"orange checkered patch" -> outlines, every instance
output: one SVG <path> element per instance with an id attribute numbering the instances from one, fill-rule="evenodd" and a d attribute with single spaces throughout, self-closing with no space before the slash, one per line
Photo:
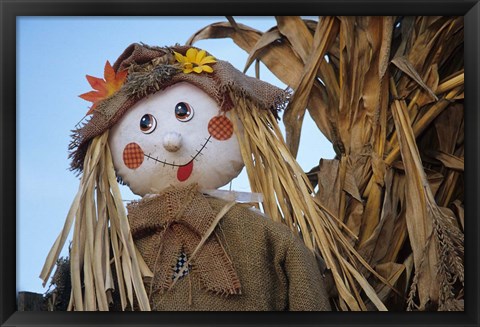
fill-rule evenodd
<path id="1" fill-rule="evenodd" d="M 126 166 L 131 169 L 135 169 L 139 167 L 143 162 L 144 158 L 144 153 L 142 149 L 138 144 L 134 143 L 130 143 L 124 148 L 123 155 L 123 160 Z"/>
<path id="2" fill-rule="evenodd" d="M 223 141 L 228 139 L 232 136 L 233 132 L 233 125 L 231 121 L 224 115 L 220 115 L 220 116 L 213 117 L 209 122 L 208 126 L 208 130 L 209 134 L 213 136 L 215 139 Z"/>

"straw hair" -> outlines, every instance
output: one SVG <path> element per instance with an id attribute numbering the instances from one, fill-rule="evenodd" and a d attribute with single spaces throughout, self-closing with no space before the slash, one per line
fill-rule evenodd
<path id="1" fill-rule="evenodd" d="M 88 148 L 84 164 L 84 170 L 78 192 L 71 206 L 63 229 L 49 253 L 40 276 L 45 286 L 72 226 L 74 225 L 73 237 L 70 256 L 72 289 L 68 310 L 85 311 L 108 311 L 110 294 L 114 289 L 111 263 L 114 263 L 117 274 L 118 291 L 120 296 L 122 309 L 134 308 L 134 297 L 138 303 L 137 307 L 141 310 L 151 310 L 142 277 L 149 277 L 153 275 L 137 251 L 132 239 L 125 209 L 123 205 L 113 166 L 112 158 L 108 144 L 108 130 L 102 135 L 95 137 Z M 89 286 L 83 288 L 82 283 Z"/>
<path id="2" fill-rule="evenodd" d="M 236 131 L 239 131 L 238 120 L 242 125 L 243 133 L 237 133 L 237 135 L 252 191 L 262 193 L 264 199 L 262 206 L 266 214 L 275 221 L 286 224 L 295 233 L 299 233 L 307 247 L 313 251 L 319 250 L 327 265 L 332 272 L 340 296 L 350 310 L 365 310 L 366 306 L 360 295 L 359 285 L 378 310 L 386 311 L 386 308 L 366 279 L 358 272 L 358 268 L 353 262 L 357 262 L 387 284 L 361 257 L 353 248 L 338 226 L 339 221 L 326 210 L 321 207 L 320 203 L 313 198 L 313 190 L 307 176 L 288 150 L 276 120 L 272 113 L 268 111 L 257 110 L 247 99 L 231 94 L 236 106 L 231 112 Z"/>

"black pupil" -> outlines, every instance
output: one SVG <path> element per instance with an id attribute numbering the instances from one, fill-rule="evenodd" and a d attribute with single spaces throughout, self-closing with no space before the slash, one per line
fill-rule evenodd
<path id="1" fill-rule="evenodd" d="M 181 102 L 176 105 L 175 112 L 176 116 L 180 117 L 184 117 L 188 115 L 189 114 L 189 110 L 186 103 Z"/>
<path id="2" fill-rule="evenodd" d="M 147 114 L 142 117 L 140 122 L 140 126 L 142 130 L 146 130 L 150 128 L 152 125 L 152 120 L 150 115 Z"/>

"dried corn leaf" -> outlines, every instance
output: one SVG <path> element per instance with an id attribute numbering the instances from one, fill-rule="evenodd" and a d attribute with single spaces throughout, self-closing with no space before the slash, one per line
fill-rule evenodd
<path id="1" fill-rule="evenodd" d="M 187 45 L 192 45 L 196 42 L 200 40 L 206 39 L 225 38 L 230 38 L 240 47 L 248 52 L 252 49 L 259 39 L 262 33 L 259 31 L 249 27 L 242 24 L 236 24 L 234 28 L 229 22 L 220 22 L 209 25 L 193 34 L 186 42 Z"/>
<path id="2" fill-rule="evenodd" d="M 304 115 L 310 93 L 315 81 L 316 73 L 324 60 L 324 56 L 333 39 L 335 29 L 337 25 L 334 17 L 325 17 L 318 25 L 315 33 L 311 55 L 303 70 L 298 87 L 290 100 L 283 117 L 286 130 L 286 141 L 290 151 L 295 158 L 297 153 L 300 140 L 300 133 Z"/>
<path id="3" fill-rule="evenodd" d="M 444 166 L 451 169 L 463 172 L 464 170 L 464 158 L 462 157 L 458 157 L 441 151 L 434 153 L 434 157 L 438 160 L 441 161 Z"/>
<path id="4" fill-rule="evenodd" d="M 464 209 L 463 205 L 460 200 L 457 199 L 452 203 L 454 207 L 457 214 L 456 215 L 457 218 L 462 229 L 463 232 L 464 228 Z"/>
<path id="5" fill-rule="evenodd" d="M 413 125 L 413 130 L 415 137 L 417 137 L 424 132 L 437 117 L 448 107 L 452 104 L 451 101 L 463 90 L 463 86 L 454 89 L 451 91 L 443 98 L 438 101 L 426 110 L 422 117 L 415 121 Z M 385 164 L 391 164 L 399 157 L 400 151 L 396 138 L 391 141 L 393 148 L 385 160 Z"/>
<path id="6" fill-rule="evenodd" d="M 275 31 L 271 32 L 257 47 L 257 44 L 264 33 L 241 24 L 236 23 L 237 29 L 229 23 L 223 22 L 212 24 L 195 33 L 186 43 L 191 45 L 200 40 L 210 38 L 231 38 L 237 45 L 248 53 L 251 54 L 253 49 L 262 49 L 263 44 L 269 44 L 267 41 L 272 38 L 269 36 L 275 36 Z M 300 59 L 295 56 L 289 45 L 276 42 L 268 47 L 268 52 L 264 47 L 260 58 L 250 55 L 251 61 L 259 58 L 274 75 L 287 85 L 296 86 L 298 82 L 298 76 L 302 70 L 303 66 Z"/>
<path id="7" fill-rule="evenodd" d="M 460 137 L 463 137 L 463 122 L 464 118 L 463 109 L 463 105 L 459 104 L 452 104 L 449 109 L 442 112 L 434 122 L 436 132 L 436 136 L 438 140 L 438 150 L 442 151 L 449 154 L 453 154 L 454 152 Z"/>
<path id="8" fill-rule="evenodd" d="M 268 53 L 269 47 L 274 47 L 277 43 L 282 41 L 282 37 L 277 29 L 273 29 L 264 33 L 263 33 L 254 46 L 249 52 L 249 57 L 248 57 L 245 65 L 244 72 L 246 72 L 251 65 L 255 60 L 260 60 L 262 51 Z M 298 67 L 301 67 L 300 62 Z"/>
<path id="9" fill-rule="evenodd" d="M 415 24 L 415 17 L 413 16 L 407 16 L 402 18 L 399 22 L 401 31 L 399 32 L 401 35 L 401 41 L 393 57 L 397 57 L 402 56 L 405 54 L 407 48 L 407 44 L 412 38 L 412 34 L 414 30 Z"/>
<path id="10" fill-rule="evenodd" d="M 393 171 L 389 170 L 385 178 L 386 192 L 381 210 L 381 215 L 380 220 L 371 234 L 368 239 L 365 240 L 359 245 L 358 250 L 361 255 L 373 266 L 374 266 L 384 258 L 391 245 L 390 241 L 393 237 L 394 228 L 397 216 L 394 208 L 398 207 L 399 195 L 395 192 L 396 190 L 392 186 L 394 175 Z"/>
<path id="11" fill-rule="evenodd" d="M 322 132 L 331 142 L 334 138 L 332 130 L 332 122 L 335 118 L 335 111 L 331 109 L 338 107 L 338 82 L 332 66 L 325 63 L 320 66 L 317 76 L 324 83 L 320 83 L 319 80 L 315 80 L 307 104 L 307 108 L 312 118 Z M 313 40 L 312 32 L 314 32 L 317 26 L 316 21 L 313 31 L 309 29 L 306 21 L 296 16 L 276 16 L 278 30 L 290 43 L 292 49 L 305 65 L 308 60 L 312 50 Z M 298 83 L 290 85 L 295 92 Z M 324 114 L 329 111 L 329 115 Z"/>
<path id="12" fill-rule="evenodd" d="M 339 160 L 333 160 L 321 159 L 319 165 L 318 178 L 318 182 L 319 186 L 318 191 L 315 196 L 322 203 L 324 207 L 328 209 L 331 214 L 337 217 L 339 216 L 340 196 L 341 191 L 339 177 L 338 179 L 339 169 Z"/>
<path id="13" fill-rule="evenodd" d="M 305 64 L 307 62 L 310 55 L 311 49 L 313 42 L 313 38 L 312 34 L 303 20 L 298 16 L 276 16 L 277 26 L 280 33 L 286 37 L 291 44 L 294 51 L 302 60 Z"/>
<path id="14" fill-rule="evenodd" d="M 332 97 L 328 96 L 324 88 L 320 88 L 316 82 L 311 91 L 308 104 L 307 109 L 312 119 L 323 134 L 332 143 L 339 139 L 337 130 L 336 132 L 335 122 L 337 119 L 338 113 L 333 109 L 337 107 L 333 103 Z M 324 100 L 327 99 L 328 103 Z"/>
<path id="15" fill-rule="evenodd" d="M 353 246 L 359 238 L 360 231 L 362 227 L 362 220 L 364 213 L 365 208 L 362 201 L 359 201 L 354 198 L 349 197 L 348 205 L 347 203 L 345 213 L 345 218 L 346 226 L 355 237 L 352 241 Z"/>
<path id="16" fill-rule="evenodd" d="M 392 105 L 392 111 L 399 140 L 402 158 L 406 167 L 405 171 L 407 180 L 406 185 L 406 214 L 409 237 L 414 257 L 416 282 L 415 286 L 418 290 L 419 302 L 418 306 L 420 310 L 424 310 L 426 305 L 430 300 L 437 301 L 439 296 L 439 287 L 436 281 L 437 276 L 436 265 L 438 260 L 435 243 L 431 241 L 433 234 L 433 220 L 427 209 L 427 202 L 426 195 L 429 191 L 428 185 L 415 141 L 414 135 L 408 115 L 405 104 L 396 99 Z"/>
<path id="17" fill-rule="evenodd" d="M 332 142 L 338 157 L 333 161 L 321 160 L 317 174 L 318 186 L 315 202 L 334 224 L 324 230 L 311 220 L 288 222 L 299 205 L 265 208 L 278 212 L 277 220 L 285 216 L 289 226 L 301 225 L 306 244 L 322 250 L 328 266 L 336 268 L 333 275 L 338 292 L 334 307 L 341 310 L 373 309 L 371 301 L 362 297 L 360 287 L 365 293 L 369 287 L 356 279 L 374 274 L 364 260 L 377 267 L 390 282 L 397 282 L 405 297 L 388 297 L 391 292 L 386 278 L 369 279 L 383 301 L 408 299 L 409 309 L 427 309 L 427 299 L 442 309 L 458 308 L 462 302 L 451 298 L 450 293 L 462 298 L 463 268 L 463 235 L 457 226 L 463 226 L 463 136 L 463 17 L 415 17 L 335 17 L 335 27 L 320 36 L 318 32 L 328 19 L 320 18 L 318 22 L 297 17 L 276 17 L 277 25 L 264 34 L 241 26 L 229 17 L 231 31 L 216 34 L 234 38 L 250 55 L 248 64 L 258 59 L 295 92 L 285 115 L 290 148 L 294 151 L 301 134 L 302 120 L 306 107 L 321 132 Z M 270 195 L 274 188 L 280 197 L 288 196 L 293 186 L 281 174 L 259 171 L 258 177 L 251 177 L 252 188 L 271 178 L 281 181 L 263 192 Z M 454 277 L 462 281 L 458 289 L 451 289 L 452 280 L 446 272 L 448 259 L 456 265 L 451 269 Z M 246 155 L 261 156 L 265 150 L 245 147 Z M 320 50 L 318 42 L 329 38 L 328 45 Z M 258 161 L 264 167 L 272 162 L 266 158 Z M 273 61 L 272 56 L 284 60 L 283 65 Z M 354 245 L 364 257 L 355 257 Z M 393 307 L 404 308 L 406 303 L 398 303 Z M 338 253 L 352 266 L 337 258 Z M 394 88 L 389 92 L 390 75 Z M 445 162 L 429 157 L 431 153 Z M 444 210 L 447 205 L 456 212 Z M 420 303 L 415 307 L 416 293 Z M 262 137 L 254 142 L 265 142 Z M 389 65 L 394 52 L 393 65 Z M 316 55 L 317 62 L 311 59 Z"/>
<path id="18" fill-rule="evenodd" d="M 431 90 L 435 90 L 435 94 L 439 83 L 439 78 L 438 65 L 434 64 L 430 66 L 426 73 L 425 80 L 425 85 Z M 433 98 L 431 94 L 427 91 L 423 89 L 418 89 L 416 90 L 419 94 L 416 100 L 415 107 L 421 108 L 428 104 L 432 103 L 438 100 L 438 97 Z M 414 120 L 418 114 L 418 110 L 412 110 L 410 114 L 411 119 Z"/>
<path id="19" fill-rule="evenodd" d="M 388 263 L 383 263 L 376 266 L 375 270 L 388 281 L 391 285 L 395 285 L 400 278 L 405 272 L 406 268 L 404 264 L 400 264 L 393 262 L 386 262 Z M 392 289 L 383 284 L 379 284 L 377 288 L 375 289 L 377 293 L 382 301 L 386 302 L 387 298 L 391 293 Z"/>
<path id="20" fill-rule="evenodd" d="M 429 184 L 431 192 L 435 196 L 445 180 L 445 176 L 438 172 L 434 170 L 426 169 L 425 167 L 425 172 L 427 176 L 427 180 Z"/>
<path id="21" fill-rule="evenodd" d="M 375 291 L 371 286 L 363 277 L 348 261 L 344 260 L 343 260 L 345 264 L 348 268 L 350 272 L 354 275 L 356 279 L 360 284 L 365 292 L 367 296 L 374 304 L 379 311 L 388 311 L 376 292 Z"/>
<path id="22" fill-rule="evenodd" d="M 435 94 L 422 79 L 418 72 L 415 69 L 405 56 L 401 56 L 403 57 L 397 57 L 395 58 L 390 61 L 402 71 L 410 77 L 428 93 L 434 100 L 438 100 L 437 96 Z"/>
<path id="23" fill-rule="evenodd" d="M 301 60 L 295 56 L 291 48 L 282 41 L 282 37 L 276 28 L 266 32 L 258 39 L 258 40 L 254 47 L 250 50 L 244 70 L 245 72 L 253 62 L 255 60 L 261 60 L 282 82 L 295 89 L 298 84 L 298 74 L 302 71 L 303 67 Z"/>

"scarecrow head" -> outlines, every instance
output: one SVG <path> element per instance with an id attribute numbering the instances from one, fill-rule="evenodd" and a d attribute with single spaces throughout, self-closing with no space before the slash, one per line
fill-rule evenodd
<path id="1" fill-rule="evenodd" d="M 86 151 L 93 138 L 109 130 L 108 142 L 117 176 L 135 193 L 142 196 L 152 193 L 158 193 L 170 186 L 180 186 L 197 183 L 200 189 L 215 189 L 228 183 L 239 174 L 244 164 L 238 138 L 243 138 L 243 122 L 233 113 L 239 104 L 249 102 L 251 110 L 262 111 L 268 115 L 274 115 L 285 100 L 285 94 L 282 90 L 256 79 L 248 77 L 225 61 L 217 60 L 203 50 L 191 47 L 173 47 L 163 48 L 134 44 L 127 48 L 111 68 L 107 62 L 104 80 L 86 76 L 92 86 L 98 90 L 82 94 L 82 98 L 93 102 L 90 121 L 75 133 L 76 137 L 72 144 L 73 168 L 83 170 Z"/>

